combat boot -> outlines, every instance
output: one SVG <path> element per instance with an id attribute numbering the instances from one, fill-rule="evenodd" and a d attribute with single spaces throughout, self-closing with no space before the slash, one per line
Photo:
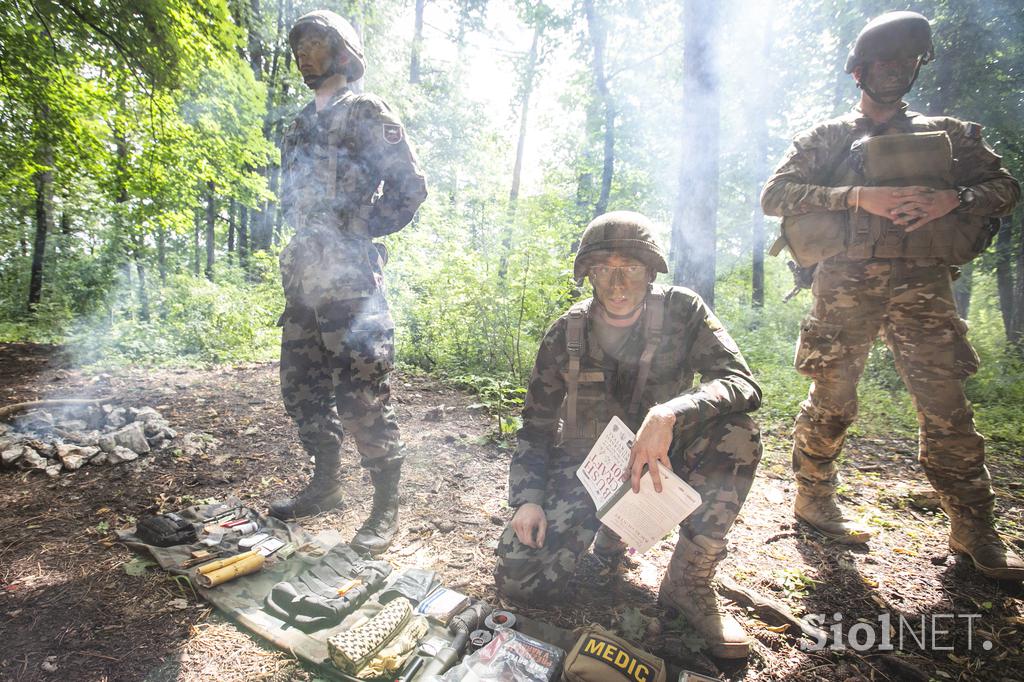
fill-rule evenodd
<path id="1" fill-rule="evenodd" d="M 350 544 L 355 550 L 375 556 L 384 552 L 389 548 L 398 529 L 400 467 L 384 471 L 372 471 L 370 475 L 374 486 L 374 493 L 371 513 Z"/>
<path id="2" fill-rule="evenodd" d="M 740 623 L 731 615 L 723 610 L 711 586 L 711 582 L 718 564 L 726 556 L 726 542 L 698 535 L 691 541 L 682 531 L 659 590 L 659 603 L 663 606 L 675 609 L 682 613 L 686 621 L 698 631 L 708 645 L 708 652 L 715 657 L 725 659 L 738 659 L 748 657 L 751 640 Z"/>
<path id="3" fill-rule="evenodd" d="M 1024 560 L 1012 549 L 1005 544 L 994 528 L 991 512 L 971 514 L 970 510 L 944 502 L 943 505 L 950 519 L 951 527 L 949 541 L 950 549 L 955 553 L 967 555 L 981 574 L 996 580 L 1024 580 Z"/>
<path id="4" fill-rule="evenodd" d="M 868 542 L 873 533 L 862 524 L 847 520 L 835 502 L 834 493 L 814 495 L 799 487 L 794 506 L 794 514 L 797 519 L 803 521 L 828 538 L 841 544 L 855 545 Z"/>
<path id="5" fill-rule="evenodd" d="M 596 535 L 592 551 L 593 555 L 600 567 L 599 571 L 601 575 L 611 576 L 619 572 L 622 566 L 626 551 L 626 545 L 615 532 L 602 525 Z"/>
<path id="6" fill-rule="evenodd" d="M 340 483 L 340 454 L 335 453 L 315 456 L 315 467 L 312 480 L 297 496 L 275 500 L 270 503 L 269 515 L 282 520 L 288 520 L 299 517 L 315 515 L 337 507 L 341 503 L 343 495 Z"/>

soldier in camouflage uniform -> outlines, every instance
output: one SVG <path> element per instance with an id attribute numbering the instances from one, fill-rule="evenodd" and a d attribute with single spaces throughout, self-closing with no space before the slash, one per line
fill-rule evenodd
<path id="1" fill-rule="evenodd" d="M 614 565 L 625 549 L 620 539 L 599 523 L 593 502 L 575 472 L 611 418 L 618 415 L 637 435 L 631 456 L 632 485 L 636 490 L 644 467 L 662 461 L 701 493 L 703 504 L 680 525 L 678 542 L 659 592 L 662 603 L 680 610 L 703 635 L 714 655 L 732 658 L 747 656 L 750 641 L 739 623 L 720 608 L 709 583 L 726 550 L 726 537 L 751 486 L 761 454 L 759 430 L 747 413 L 760 406 L 761 392 L 733 339 L 698 295 L 688 289 L 653 285 L 656 272 L 667 272 L 666 261 L 652 237 L 651 223 L 641 214 L 622 211 L 599 216 L 585 229 L 575 261 L 575 278 L 588 277 L 596 295 L 576 305 L 554 323 L 542 340 L 526 397 L 518 446 L 509 470 L 509 504 L 516 511 L 497 548 L 496 583 L 503 594 L 542 605 L 565 595 L 565 585 L 593 541 L 595 556 Z M 696 372 L 702 380 L 694 386 Z"/>
<path id="2" fill-rule="evenodd" d="M 359 38 L 347 21 L 329 11 L 316 11 L 299 18 L 289 33 L 289 42 L 306 84 L 315 91 L 315 100 L 305 107 L 286 131 L 282 151 L 282 210 L 296 233 L 280 256 L 286 306 L 282 319 L 281 384 L 286 410 L 296 422 L 303 447 L 316 459 L 312 482 L 298 496 L 273 502 L 269 513 L 283 519 L 318 513 L 340 504 L 340 451 L 344 430 L 351 434 L 374 485 L 373 509 L 351 544 L 358 549 L 377 555 L 387 549 L 397 529 L 399 480 L 403 454 L 388 382 L 394 359 L 394 327 L 384 295 L 382 271 L 385 251 L 370 240 L 398 231 L 410 222 L 426 195 L 425 180 L 400 122 L 378 96 L 353 93 L 347 85 L 362 77 L 365 65 Z"/>
<path id="3" fill-rule="evenodd" d="M 914 401 L 920 424 L 919 460 L 951 520 L 950 547 L 970 556 L 981 573 L 999 579 L 1024 579 L 1024 562 L 1000 540 L 993 527 L 994 497 L 984 459 L 984 439 L 975 431 L 972 410 L 964 394 L 963 381 L 978 369 L 978 358 L 966 337 L 966 326 L 955 309 L 949 263 L 963 262 L 951 256 L 950 225 L 986 224 L 992 217 L 1010 214 L 1020 197 L 1020 186 L 1001 165 L 1000 159 L 982 139 L 980 125 L 946 117 L 927 117 L 907 110 L 901 98 L 912 88 L 918 69 L 933 56 L 930 27 L 926 18 L 913 12 L 891 12 L 871 21 L 858 37 L 846 66 L 862 91 L 859 108 L 796 137 L 794 143 L 764 189 L 761 199 L 765 214 L 789 216 L 841 211 L 850 228 L 837 254 L 819 262 L 813 275 L 811 312 L 802 323 L 795 368 L 814 380 L 794 428 L 793 464 L 798 487 L 794 514 L 828 537 L 848 545 L 866 542 L 871 535 L 865 526 L 847 520 L 834 501 L 837 482 L 836 459 L 857 412 L 857 385 L 873 342 L 880 334 L 892 351 L 897 368 Z M 851 158 L 852 142 L 906 133 L 945 133 L 952 148 L 952 187 L 944 189 L 910 183 L 872 186 Z M 984 238 L 966 258 L 986 247 Z"/>

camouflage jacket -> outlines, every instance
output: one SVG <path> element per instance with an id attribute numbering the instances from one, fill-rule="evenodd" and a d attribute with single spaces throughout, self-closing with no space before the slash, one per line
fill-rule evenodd
<path id="1" fill-rule="evenodd" d="M 344 229 L 361 209 L 367 209 L 362 217 L 368 237 L 377 237 L 396 232 L 409 223 L 426 196 L 426 184 L 415 154 L 406 138 L 404 128 L 383 100 L 373 95 L 364 94 L 356 95 L 345 89 L 335 95 L 322 111 L 317 112 L 312 101 L 305 107 L 285 132 L 282 150 L 282 169 L 281 202 L 284 213 L 292 227 L 298 230 L 311 221 L 327 221 Z"/>
<path id="2" fill-rule="evenodd" d="M 692 291 L 681 287 L 657 287 L 664 295 L 664 318 L 660 342 L 654 354 L 649 378 L 644 387 L 639 412 L 627 415 L 642 350 L 646 344 L 644 324 L 640 320 L 630 332 L 618 361 L 606 356 L 594 339 L 588 313 L 581 362 L 581 376 L 596 373 L 604 379 L 589 391 L 581 382 L 577 419 L 591 421 L 589 435 L 594 441 L 614 414 L 619 416 L 636 432 L 648 410 L 656 404 L 668 404 L 677 415 L 676 434 L 716 416 L 730 413 L 754 411 L 760 405 L 761 391 L 736 344 L 702 299 Z M 509 479 L 509 503 L 514 508 L 526 503 L 543 504 L 550 469 L 580 463 L 587 452 L 571 452 L 563 446 L 561 427 L 565 415 L 569 356 L 566 339 L 568 312 L 555 321 L 541 341 L 522 413 L 523 425 L 518 434 L 518 448 L 511 461 Z M 694 386 L 695 373 L 700 375 L 700 382 Z"/>
<path id="3" fill-rule="evenodd" d="M 836 169 L 854 141 L 866 135 L 936 131 L 946 131 L 952 144 L 954 160 L 954 185 L 972 187 L 976 197 L 968 212 L 981 216 L 1001 216 L 1011 213 L 1020 197 L 1020 186 L 1001 164 L 1001 159 L 982 139 L 981 126 L 949 117 L 930 117 L 906 110 L 905 104 L 902 111 L 880 129 L 857 109 L 847 114 L 827 121 L 796 136 L 782 161 L 764 187 L 761 197 L 762 209 L 766 215 L 783 216 L 825 211 L 846 211 L 850 185 L 830 186 L 826 178 Z"/>
<path id="4" fill-rule="evenodd" d="M 398 231 L 408 224 L 427 195 L 426 184 L 415 154 L 407 141 L 403 126 L 379 97 L 342 90 L 318 113 L 313 102 L 305 107 L 285 132 L 282 150 L 281 204 L 285 218 L 297 233 L 281 255 L 281 266 L 287 296 L 291 299 L 301 297 L 309 302 L 329 294 L 343 299 L 368 296 L 381 287 L 379 259 L 369 240 Z"/>

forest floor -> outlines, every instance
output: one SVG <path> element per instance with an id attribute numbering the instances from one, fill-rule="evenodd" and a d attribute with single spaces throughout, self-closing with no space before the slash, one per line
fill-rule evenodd
<path id="1" fill-rule="evenodd" d="M 130 576 L 124 568 L 135 556 L 112 535 L 143 513 L 180 508 L 204 499 L 234 495 L 261 509 L 274 496 L 299 488 L 311 471 L 297 444 L 296 431 L 280 405 L 276 363 L 208 369 L 132 369 L 95 373 L 75 369 L 59 348 L 21 344 L 0 345 L 0 404 L 43 398 L 104 396 L 121 405 L 158 408 L 179 433 L 207 433 L 220 443 L 200 458 L 186 458 L 170 450 L 111 467 L 89 467 L 52 479 L 40 473 L 0 471 L 0 680 L 313 680 L 316 676 L 286 653 L 261 644 L 158 569 Z M 726 667 L 695 653 L 701 642 L 656 604 L 657 586 L 672 549 L 668 540 L 629 562 L 624 573 L 606 579 L 587 558 L 561 606 L 520 612 L 568 628 L 594 621 L 629 634 L 649 650 L 703 672 L 731 680 L 888 680 L 1021 679 L 1023 618 L 1020 587 L 983 579 L 967 563 L 947 554 L 945 515 L 933 510 L 911 440 L 851 438 L 846 453 L 844 503 L 878 531 L 868 548 L 849 549 L 824 541 L 793 522 L 787 424 L 762 424 L 766 449 L 758 477 L 730 539 L 730 553 L 719 572 L 802 615 L 821 614 L 824 626 L 865 643 L 868 629 L 877 642 L 867 650 L 805 650 L 810 642 L 787 629 L 762 622 L 737 604 L 725 602 L 757 641 L 747 663 Z M 496 424 L 469 396 L 427 377 L 398 375 L 394 383 L 395 402 L 407 445 L 400 534 L 385 558 L 397 565 L 436 569 L 448 584 L 498 605 L 492 581 L 493 549 L 510 512 L 504 499 L 510 450 L 489 440 Z M 1014 444 L 992 444 L 990 459 L 1004 528 L 1018 533 L 1024 505 L 1024 465 Z M 347 507 L 302 522 L 312 532 L 334 529 L 349 538 L 369 508 L 372 490 L 351 449 L 347 450 Z M 893 651 L 877 646 L 887 617 Z"/>

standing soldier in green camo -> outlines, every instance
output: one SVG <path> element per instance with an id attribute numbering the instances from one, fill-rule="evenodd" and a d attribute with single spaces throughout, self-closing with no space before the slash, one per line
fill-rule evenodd
<path id="1" fill-rule="evenodd" d="M 373 509 L 351 543 L 356 549 L 377 555 L 387 549 L 397 529 L 402 443 L 390 399 L 389 378 L 394 358 L 394 327 L 385 298 L 382 271 L 387 251 L 370 240 L 398 231 L 410 222 L 426 195 L 425 181 L 401 124 L 380 97 L 353 93 L 348 85 L 362 77 L 365 66 L 360 39 L 348 22 L 330 11 L 314 11 L 299 18 L 289 33 L 289 43 L 304 81 L 315 93 L 315 100 L 305 107 L 286 131 L 282 151 L 282 211 L 296 233 L 280 256 L 286 306 L 282 316 L 281 385 L 286 410 L 296 423 L 304 449 L 316 460 L 312 482 L 297 496 L 272 502 L 270 513 L 282 520 L 331 510 L 341 502 L 341 442 L 346 429 L 355 440 L 363 466 L 368 469 L 374 486 Z"/>
<path id="2" fill-rule="evenodd" d="M 746 413 L 760 406 L 761 392 L 734 341 L 698 295 L 688 289 L 653 285 L 657 272 L 668 272 L 665 258 L 653 238 L 651 221 L 637 213 L 621 211 L 600 215 L 585 229 L 573 269 L 577 280 L 589 277 L 595 296 L 577 304 L 551 326 L 541 343 L 526 398 L 518 447 L 509 470 L 509 504 L 516 510 L 497 547 L 496 584 L 506 596 L 542 605 L 566 596 L 566 584 L 593 541 L 595 555 L 604 565 L 616 566 L 626 547 L 598 521 L 594 504 L 575 472 L 611 418 L 616 415 L 638 434 L 630 456 L 633 487 L 637 490 L 644 467 L 651 466 L 657 491 L 661 491 L 655 461 L 670 467 L 702 495 L 702 505 L 680 525 L 678 541 L 660 590 L 660 601 L 685 613 L 688 622 L 700 631 L 714 656 L 740 659 L 748 654 L 750 641 L 740 624 L 720 607 L 710 584 L 717 565 L 726 556 L 726 537 L 751 486 L 762 453 L 758 427 Z"/>
<path id="3" fill-rule="evenodd" d="M 881 333 L 917 408 L 920 427 L 919 460 L 951 521 L 950 548 L 970 556 L 978 570 L 994 579 L 1024 579 L 1024 562 L 998 537 L 993 524 L 994 496 L 984 458 L 984 440 L 975 430 L 972 410 L 964 395 L 963 381 L 978 369 L 978 360 L 955 308 L 950 266 L 968 261 L 986 248 L 993 234 L 993 218 L 1009 214 L 1020 198 L 1020 187 L 981 136 L 981 126 L 947 117 L 928 117 L 909 111 L 901 99 L 911 89 L 920 68 L 934 57 L 928 19 L 914 12 L 889 12 L 871 21 L 858 36 L 845 67 L 862 91 L 859 108 L 796 137 L 789 151 L 765 187 L 761 199 L 765 214 L 783 216 L 783 238 L 800 265 L 814 266 L 811 312 L 802 323 L 795 368 L 814 380 L 794 428 L 793 464 L 797 482 L 795 516 L 836 541 L 856 545 L 871 538 L 867 528 L 846 519 L 836 503 L 837 457 L 857 410 L 856 388 L 874 339 Z"/>

